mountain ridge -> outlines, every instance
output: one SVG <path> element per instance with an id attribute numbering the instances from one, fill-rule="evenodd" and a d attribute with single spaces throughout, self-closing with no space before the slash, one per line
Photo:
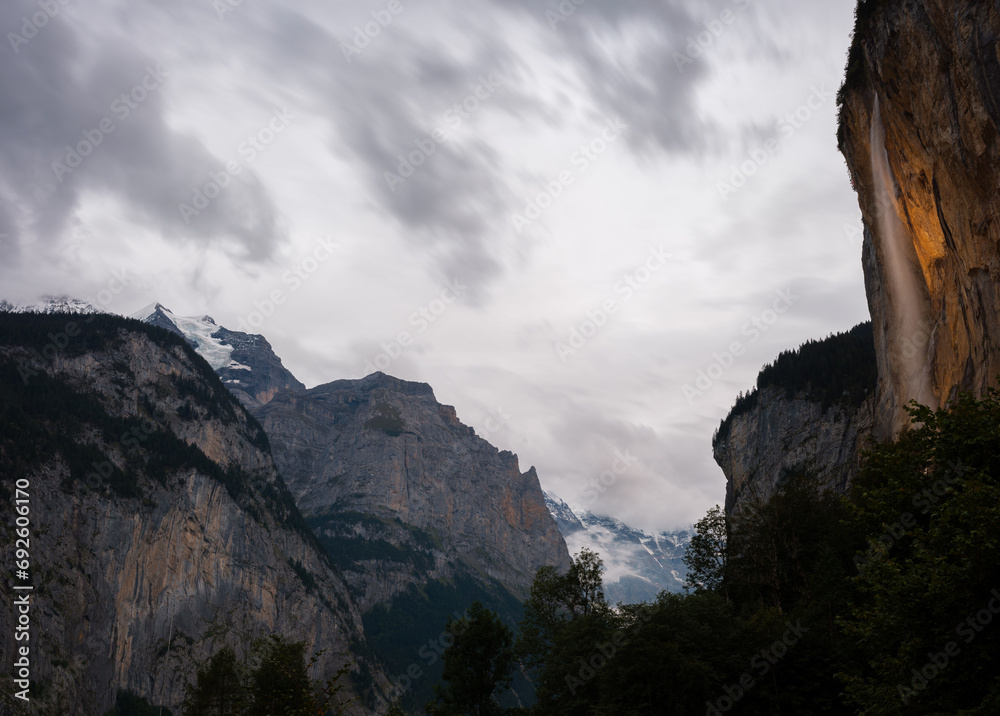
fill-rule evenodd
<path id="1" fill-rule="evenodd" d="M 546 505 L 556 521 L 572 553 L 576 554 L 585 547 L 597 552 L 605 563 L 605 594 L 611 603 L 635 603 L 653 601 L 662 590 L 677 593 L 684 590 L 687 568 L 683 561 L 687 545 L 693 535 L 691 529 L 672 532 L 663 531 L 653 534 L 634 528 L 615 518 L 595 514 L 588 510 L 578 512 L 553 493 L 545 492 Z"/>
<path id="2" fill-rule="evenodd" d="M 309 652 L 325 650 L 317 671 L 329 677 L 348 661 L 358 665 L 347 690 L 364 698 L 352 713 L 371 712 L 390 685 L 380 666 L 364 655 L 363 619 L 346 586 L 300 515 L 276 470 L 262 426 L 229 393 L 205 360 L 175 334 L 110 314 L 94 316 L 75 337 L 27 376 L 18 368 L 66 324 L 66 314 L 0 313 L 0 373 L 8 399 L 0 403 L 0 469 L 30 485 L 32 524 L 33 636 L 34 678 L 46 686 L 35 695 L 35 712 L 87 716 L 112 708 L 117 689 L 125 689 L 177 710 L 195 665 L 226 644 L 244 652 L 253 638 L 271 633 L 306 642 Z M 12 612 L 1 614 L 3 653 L 14 653 Z M 13 524 L 12 500 L 4 500 L 1 508 Z"/>

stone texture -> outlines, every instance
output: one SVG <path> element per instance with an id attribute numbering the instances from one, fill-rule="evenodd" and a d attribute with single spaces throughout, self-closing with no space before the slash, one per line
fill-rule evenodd
<path id="1" fill-rule="evenodd" d="M 261 335 L 244 333 L 221 328 L 213 335 L 227 345 L 233 346 L 232 360 L 248 367 L 250 371 L 225 367 L 217 372 L 229 390 L 247 407 L 252 409 L 260 407 L 270 401 L 279 391 L 286 390 L 296 391 L 306 389 L 283 364 L 281 360 L 274 352 L 268 341 Z"/>
<path id="2" fill-rule="evenodd" d="M 220 381 L 185 346 L 162 346 L 143 333 L 124 329 L 108 348 L 71 357 L 61 354 L 44 369 L 80 391 L 94 394 L 110 415 L 147 418 L 198 448 L 221 467 L 237 467 L 251 479 L 237 501 L 220 482 L 192 468 L 169 475 L 163 485 L 142 473 L 132 475 L 146 494 L 141 501 L 62 484 L 69 473 L 65 462 L 55 458 L 23 475 L 31 484 L 33 527 L 31 547 L 36 588 L 32 608 L 32 676 L 46 687 L 35 690 L 36 699 L 19 713 L 89 716 L 106 712 L 121 687 L 177 710 L 196 663 L 227 643 L 243 651 L 254 637 L 274 633 L 307 642 L 310 649 L 326 649 L 315 676 L 330 675 L 345 662 L 358 662 L 356 646 L 364 642 L 360 614 L 342 580 L 308 533 L 289 527 L 287 505 L 282 509 L 273 499 L 284 489 L 256 422 L 230 398 Z M 123 468 L 129 448 L 124 441 L 107 444 L 96 430 L 87 432 L 108 459 Z M 12 612 L 0 611 L 0 654 L 14 654 Z M 0 346 L 0 357 L 25 358 L 29 352 L 9 343 Z M 290 564 L 295 561 L 312 575 L 316 585 L 308 588 Z M 380 689 L 388 683 L 376 664 L 368 664 Z M 369 706 L 354 705 L 351 713 L 371 713 Z M 4 523 L 11 524 L 10 505 L 3 505 Z M 184 385 L 206 397 L 185 396 Z M 10 605 L 9 580 L 4 580 L 5 601 Z"/>
<path id="3" fill-rule="evenodd" d="M 514 594 L 524 598 L 539 566 L 569 567 L 567 546 L 546 506 L 534 467 L 521 473 L 516 455 L 495 448 L 458 420 L 454 408 L 437 403 L 431 387 L 376 373 L 364 379 L 336 381 L 301 393 L 282 392 L 256 412 L 271 440 L 276 461 L 302 512 L 312 520 L 327 514 L 366 515 L 378 520 L 342 520 L 340 535 L 376 538 L 409 550 L 420 549 L 436 561 L 428 573 L 376 559 L 355 567 L 347 576 L 359 590 L 363 608 L 388 599 L 410 584 L 448 575 L 451 565 L 460 563 L 502 584 Z"/>
<path id="4" fill-rule="evenodd" d="M 304 390 L 305 386 L 285 367 L 263 335 L 251 334 L 219 327 L 211 335 L 224 345 L 232 347 L 231 361 L 241 367 L 222 366 L 217 372 L 230 391 L 248 408 L 257 408 L 268 402 L 281 390 Z M 188 336 L 175 324 L 168 309 L 157 303 L 151 312 L 143 318 L 144 322 L 170 331 L 188 340 Z M 215 321 L 206 315 L 201 319 L 215 329 Z"/>
<path id="5" fill-rule="evenodd" d="M 782 480 L 796 473 L 807 473 L 822 487 L 844 493 L 857 469 L 860 453 L 874 430 L 875 402 L 870 397 L 857 412 L 834 405 L 824 412 L 820 403 L 800 396 L 787 397 L 784 390 L 768 387 L 760 391 L 757 404 L 753 409 L 734 418 L 727 436 L 721 439 L 714 448 L 714 457 L 727 477 L 726 512 L 736 514 L 747 500 L 767 500 L 774 494 Z"/>
<path id="6" fill-rule="evenodd" d="M 978 395 L 1000 375 L 1000 228 L 997 187 L 1000 180 L 1000 147 L 997 142 L 1000 117 L 1000 61 L 998 55 L 1000 12 L 995 4 L 965 0 L 912 0 L 877 3 L 877 8 L 857 34 L 860 65 L 844 88 L 839 144 L 848 164 L 867 228 L 863 262 L 870 308 L 875 328 L 880 377 L 877 431 L 881 440 L 895 435 L 909 420 L 902 407 L 908 399 L 900 380 L 903 350 L 917 350 L 927 357 L 935 400 L 943 405 L 963 390 Z M 928 306 L 924 329 L 893 340 L 893 326 L 900 309 L 898 297 L 887 288 L 885 248 L 878 221 L 879 194 L 873 179 L 870 138 L 875 96 L 879 100 L 890 167 L 897 186 L 888 208 L 902 221 L 917 260 Z"/>

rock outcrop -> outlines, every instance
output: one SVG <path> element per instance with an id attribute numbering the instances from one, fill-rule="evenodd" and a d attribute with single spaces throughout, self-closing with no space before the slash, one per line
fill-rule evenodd
<path id="1" fill-rule="evenodd" d="M 569 567 L 567 546 L 547 508 L 534 467 L 522 474 L 515 454 L 498 450 L 459 421 L 453 407 L 438 404 L 429 385 L 407 382 L 378 373 L 361 380 L 341 380 L 300 393 L 282 392 L 256 412 L 273 444 L 275 458 L 302 512 L 322 537 L 385 542 L 397 550 L 423 554 L 424 568 L 416 569 L 411 562 L 360 558 L 345 568 L 364 607 L 389 599 L 410 584 L 449 573 L 448 565 L 463 564 L 486 578 L 498 581 L 516 596 L 525 597 L 537 569 L 543 566 Z"/>
<path id="2" fill-rule="evenodd" d="M 271 400 L 280 390 L 300 391 L 306 388 L 283 364 L 263 335 L 234 331 L 218 326 L 210 316 L 196 317 L 179 317 L 157 302 L 134 315 L 138 320 L 170 331 L 184 338 L 209 361 L 231 392 L 248 408 L 258 408 Z"/>
<path id="3" fill-rule="evenodd" d="M 945 404 L 963 390 L 978 395 L 1000 375 L 1000 195 L 996 192 L 1000 177 L 1000 10 L 995 4 L 968 0 L 865 0 L 858 6 L 858 21 L 841 98 L 839 146 L 847 161 L 867 227 L 863 263 L 879 361 L 878 435 L 882 440 L 894 436 L 909 420 L 903 408 L 916 391 L 906 379 L 917 361 L 926 367 L 925 379 L 933 404 Z M 900 285 L 899 276 L 915 275 L 918 289 L 912 297 Z M 899 227 L 903 245 L 899 256 L 892 258 L 894 227 Z M 904 329 L 907 310 L 919 313 L 917 325 Z"/>
<path id="4" fill-rule="evenodd" d="M 728 433 L 713 445 L 713 456 L 727 477 L 726 512 L 736 514 L 747 501 L 768 500 L 788 478 L 799 475 L 806 475 L 821 488 L 843 493 L 858 470 L 861 452 L 873 432 L 874 416 L 874 400 L 867 400 L 859 410 L 835 404 L 824 410 L 821 403 L 802 393 L 789 397 L 782 388 L 769 387 L 759 391 L 755 408 L 733 417 Z"/>
<path id="5" fill-rule="evenodd" d="M 276 462 L 308 524 L 344 578 L 362 615 L 368 645 L 399 685 L 393 693 L 408 708 L 419 710 L 433 695 L 433 687 L 442 672 L 439 658 L 426 659 L 427 640 L 437 638 L 447 620 L 478 600 L 513 625 L 538 568 L 549 565 L 565 570 L 571 562 L 566 545 L 547 507 L 534 467 L 522 473 L 516 455 L 496 449 L 460 422 L 453 407 L 438 404 L 429 385 L 406 382 L 378 373 L 361 380 L 339 381 L 307 390 L 283 367 L 263 337 L 227 330 L 208 318 L 179 318 L 157 303 L 134 316 L 181 334 L 211 365 L 229 389 L 264 425 Z M 526 696 L 531 689 L 515 679 L 515 691 Z M 421 677 L 415 680 L 407 675 L 419 662 Z"/>
<path id="6" fill-rule="evenodd" d="M 305 524 L 275 468 L 262 427 L 232 398 L 208 365 L 183 342 L 162 331 L 115 317 L 0 315 L 0 372 L 4 393 L 0 439 L 4 523 L 11 525 L 14 479 L 26 480 L 30 497 L 31 670 L 33 702 L 17 712 L 90 716 L 112 708 L 117 690 L 126 689 L 177 711 L 196 664 L 227 643 L 242 653 L 256 636 L 278 634 L 325 652 L 314 676 L 329 676 L 348 661 L 362 667 L 372 688 L 351 713 L 371 713 L 388 682 L 378 666 L 357 653 L 364 641 L 361 616 L 341 578 Z M 0 612 L 0 653 L 15 654 L 13 611 Z M 13 554 L 13 534 L 0 535 L 6 554 Z M 64 331 L 70 338 L 48 345 Z M 10 605 L 9 579 L 3 588 Z M 347 691 L 362 688 L 353 681 Z"/>
<path id="7" fill-rule="evenodd" d="M 760 372 L 755 389 L 739 398 L 713 438 L 713 455 L 727 477 L 726 511 L 730 514 L 738 513 L 746 503 L 767 502 L 787 479 L 804 475 L 819 487 L 845 493 L 859 467 L 861 453 L 875 433 L 878 376 L 872 324 L 866 322 L 847 332 L 807 343 L 795 351 L 786 351 Z"/>

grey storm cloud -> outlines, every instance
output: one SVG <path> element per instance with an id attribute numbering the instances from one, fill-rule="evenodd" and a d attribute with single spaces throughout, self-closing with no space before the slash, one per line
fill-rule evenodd
<path id="1" fill-rule="evenodd" d="M 568 0 L 537 3 L 532 0 L 495 0 L 502 7 L 514 5 L 549 31 L 553 46 L 561 46 L 577 67 L 590 94 L 606 116 L 620 116 L 629 124 L 629 141 L 637 151 L 683 154 L 703 152 L 710 149 L 716 130 L 697 111 L 696 88 L 708 76 L 708 65 L 688 49 L 688 43 L 706 30 L 705 22 L 718 21 L 723 11 L 731 11 L 733 22 L 719 24 L 723 28 L 740 21 L 751 22 L 749 16 L 740 17 L 749 5 L 749 0 L 715 0 L 696 2 L 685 0 Z"/>
<path id="2" fill-rule="evenodd" d="M 142 52 L 132 41 L 111 35 L 95 43 L 78 36 L 70 24 L 57 15 L 16 49 L 0 65 L 0 174 L 5 202 L 13 206 L 10 233 L 24 240 L 52 241 L 65 228 L 85 192 L 113 195 L 138 220 L 158 230 L 166 237 L 199 242 L 236 241 L 240 255 L 254 260 L 269 256 L 277 239 L 275 206 L 258 180 L 246 169 L 188 222 L 178 210 L 179 204 L 192 201 L 194 189 L 204 187 L 226 162 L 213 156 L 198 139 L 171 130 L 165 119 L 164 85 L 170 82 L 170 68 Z M 19 0 L 0 8 L 0 27 L 21 35 L 24 19 L 38 12 L 38 6 Z"/>
<path id="3" fill-rule="evenodd" d="M 419 42 L 405 35 L 393 37 L 393 52 L 368 52 L 348 62 L 341 44 L 352 39 L 349 28 L 339 37 L 296 11 L 271 6 L 262 16 L 244 22 L 255 33 L 254 42 L 240 47 L 262 72 L 280 78 L 290 93 L 305 100 L 304 109 L 330 121 L 332 152 L 353 156 L 359 178 L 366 183 L 371 201 L 399 223 L 410 242 L 437 257 L 440 274 L 461 276 L 475 284 L 489 279 L 500 271 L 497 238 L 504 230 L 512 196 L 504 182 L 497 152 L 489 141 L 478 136 L 460 143 L 434 140 L 434 130 L 445 126 L 445 113 L 479 91 L 478 103 L 501 105 L 505 93 L 517 92 L 505 82 L 505 72 L 517 63 L 507 47 L 484 38 L 473 60 L 459 63 L 432 43 Z M 453 115 L 464 123 L 473 118 Z"/>
<path id="4" fill-rule="evenodd" d="M 345 55 L 344 44 L 355 42 L 350 22 L 335 30 L 289 7 L 245 6 L 226 20 L 240 31 L 227 36 L 227 49 L 241 53 L 262 74 L 281 81 L 289 96 L 306 103 L 305 109 L 329 120 L 333 152 L 353 154 L 359 178 L 367 184 L 372 202 L 399 223 L 410 241 L 436 257 L 440 274 L 460 274 L 477 286 L 498 275 L 517 246 L 510 234 L 509 216 L 524 207 L 499 159 L 497 140 L 478 131 L 460 140 L 431 142 L 449 109 L 488 85 L 482 112 L 506 112 L 522 122 L 560 126 L 565 121 L 558 108 L 531 94 L 517 81 L 532 73 L 522 56 L 524 38 L 477 33 L 470 38 L 472 49 L 459 58 L 446 43 L 427 36 L 414 14 L 431 7 L 443 19 L 458 11 L 484 17 L 512 14 L 539 36 L 545 51 L 571 63 L 602 117 L 623 117 L 629 126 L 628 140 L 637 151 L 688 154 L 704 150 L 713 132 L 696 110 L 695 89 L 708 72 L 703 62 L 679 67 L 674 58 L 675 49 L 683 52 L 687 37 L 698 34 L 704 15 L 679 2 L 589 0 L 564 22 L 553 25 L 548 12 L 558 12 L 558 5 L 478 0 L 460 8 L 442 2 L 414 7 L 372 41 L 372 48 Z M 606 48 L 609 38 L 616 51 L 610 56 Z M 474 125 L 479 116 L 465 118 Z"/>
<path id="5" fill-rule="evenodd" d="M 357 55 L 343 50 L 390 0 L 348 0 L 334 3 L 264 0 L 73 0 L 15 53 L 7 38 L 39 9 L 38 0 L 0 2 L 0 266 L 5 298 L 29 300 L 30 293 L 94 292 L 116 262 L 138 277 L 112 308 L 127 313 L 156 300 L 191 316 L 209 313 L 230 327 L 279 287 L 288 300 L 261 331 L 299 378 L 311 384 L 358 375 L 441 282 L 457 278 L 470 292 L 387 370 L 404 379 L 425 380 L 485 435 L 488 416 L 501 409 L 511 418 L 487 439 L 537 467 L 544 486 L 572 502 L 626 450 L 636 458 L 588 507 L 655 529 L 689 524 L 724 495 L 724 479 L 711 457 L 711 435 L 739 390 L 749 388 L 761 365 L 802 341 L 848 328 L 866 315 L 859 252 L 841 227 L 861 220 L 836 150 L 833 101 L 743 189 L 724 203 L 715 188 L 750 152 L 776 134 L 779 117 L 805 101 L 815 81 L 835 89 L 848 43 L 854 0 L 397 0 L 404 9 Z M 529 237 L 515 233 L 510 218 L 565 165 L 572 146 L 617 118 L 629 126 L 623 150 L 575 185 Z M 554 349 L 650 246 L 665 246 L 685 259 L 657 276 L 565 364 Z M 250 163 L 202 210 L 194 193 L 240 156 L 239 142 L 284 106 L 296 115 L 291 128 L 259 164 Z M 311 250 L 317 232 L 329 234 L 344 247 L 298 294 L 288 291 L 280 273 Z M 405 166 L 452 111 L 493 76 L 501 82 L 411 174 Z M 690 404 L 682 388 L 737 339 L 748 352 L 702 399 Z M 785 286 L 803 297 L 753 344 L 740 328 L 767 309 Z M 116 127 L 80 165 L 57 177 L 53 167 L 106 118 Z M 123 117 L 112 106 L 160 66 L 167 77 Z M 695 58 L 689 44 L 700 36 L 711 46 Z M 728 9 L 734 16 L 717 37 L 711 30 Z M 182 202 L 200 211 L 186 222 L 177 209 Z"/>

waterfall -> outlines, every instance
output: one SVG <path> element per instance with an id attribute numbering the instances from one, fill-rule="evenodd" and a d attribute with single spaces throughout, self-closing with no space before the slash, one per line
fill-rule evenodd
<path id="1" fill-rule="evenodd" d="M 930 325 L 927 316 L 926 289 L 913 245 L 896 209 L 896 186 L 885 145 L 886 134 L 881 115 L 879 99 L 876 94 L 874 105 L 874 114 L 870 130 L 871 156 L 879 231 L 881 259 L 885 262 L 884 273 L 888 295 L 890 329 L 889 348 L 892 358 L 890 365 L 902 372 L 895 381 L 898 403 L 906 403 L 912 398 L 935 409 L 938 405 L 933 392 L 929 358 Z"/>

